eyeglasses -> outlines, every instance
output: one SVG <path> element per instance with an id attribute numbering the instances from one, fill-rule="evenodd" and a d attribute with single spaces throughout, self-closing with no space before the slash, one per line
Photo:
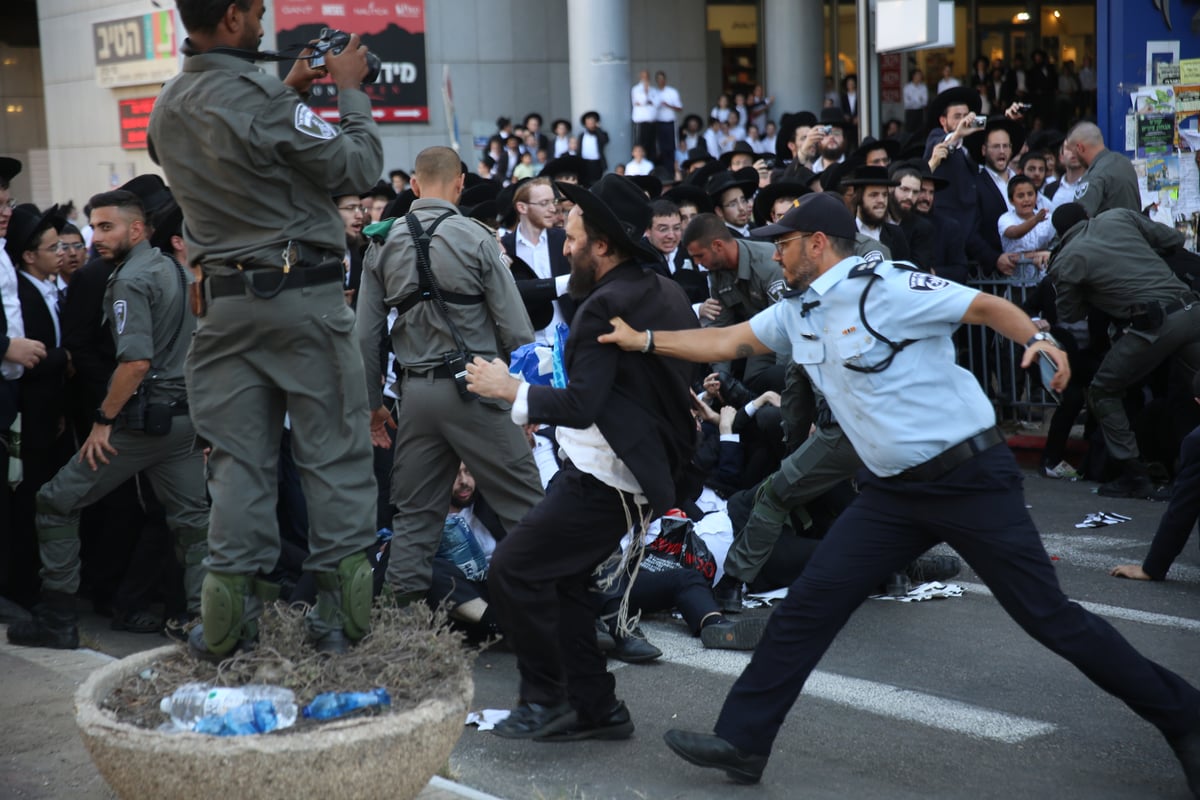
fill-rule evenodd
<path id="1" fill-rule="evenodd" d="M 792 241 L 801 240 L 813 235 L 813 233 L 802 233 L 802 234 L 784 239 L 775 241 L 774 244 L 776 251 L 779 255 L 782 255 L 786 244 Z"/>
<path id="2" fill-rule="evenodd" d="M 750 206 L 750 202 L 743 196 L 721 204 L 723 208 L 731 208 L 746 207 Z"/>
<path id="3" fill-rule="evenodd" d="M 16 201 L 12 199 L 10 199 L 2 205 L 0 205 L 0 210 L 7 209 L 11 211 L 18 205 Z"/>
<path id="4" fill-rule="evenodd" d="M 74 250 L 82 252 L 87 250 L 87 246 L 85 242 L 68 243 L 64 242 L 59 244 L 63 251 L 67 251 Z"/>
<path id="5" fill-rule="evenodd" d="M 525 201 L 525 205 L 530 206 L 535 206 L 543 209 L 557 206 L 557 201 L 553 199 L 544 200 L 535 202 L 531 201 Z"/>
<path id="6" fill-rule="evenodd" d="M 337 206 L 338 210 L 349 213 L 362 213 L 364 214 L 369 213 L 367 208 L 365 206 L 357 205 L 352 205 L 348 206 Z"/>
<path id="7" fill-rule="evenodd" d="M 64 244 L 60 243 L 57 243 L 43 247 L 36 248 L 37 250 L 57 253 L 60 252 L 64 252 L 66 248 Z"/>

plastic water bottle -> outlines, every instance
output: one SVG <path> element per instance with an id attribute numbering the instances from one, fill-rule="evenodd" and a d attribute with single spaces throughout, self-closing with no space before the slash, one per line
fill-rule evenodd
<path id="1" fill-rule="evenodd" d="M 385 688 L 380 687 L 368 692 L 328 692 L 320 694 L 307 706 L 303 709 L 303 717 L 312 719 L 327 720 L 343 716 L 358 709 L 377 705 L 386 706 L 390 705 L 390 696 Z"/>
<path id="2" fill-rule="evenodd" d="M 474 581 L 482 581 L 487 575 L 488 562 L 476 538 L 464 519 L 456 514 L 448 516 L 445 522 L 442 538 L 436 555 L 455 564 L 467 579 Z"/>
<path id="3" fill-rule="evenodd" d="M 233 707 L 223 715 L 206 716 L 197 721 L 194 728 L 194 732 L 218 736 L 237 736 L 267 733 L 279 727 L 278 716 L 272 702 L 265 700 L 258 700 Z"/>
<path id="4" fill-rule="evenodd" d="M 189 683 L 180 687 L 170 696 L 161 701 L 160 708 L 177 727 L 191 731 L 198 721 L 207 717 L 222 717 L 233 708 L 258 701 L 268 701 L 272 706 L 278 718 L 277 728 L 287 728 L 294 724 L 297 717 L 297 708 L 294 692 L 278 686 L 253 684 L 240 687 L 217 687 L 202 683 Z"/>

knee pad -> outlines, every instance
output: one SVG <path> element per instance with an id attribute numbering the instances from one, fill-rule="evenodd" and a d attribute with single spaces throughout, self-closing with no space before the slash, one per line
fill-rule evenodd
<path id="1" fill-rule="evenodd" d="M 343 618 L 343 628 L 347 636 L 352 640 L 359 640 L 369 631 L 373 596 L 373 578 L 371 565 L 365 554 L 360 551 L 340 560 L 337 569 L 337 579 L 341 593 L 341 610 Z"/>
<path id="2" fill-rule="evenodd" d="M 210 572 L 204 576 L 201 592 L 201 610 L 205 645 L 213 654 L 224 655 L 232 651 L 242 637 L 243 622 L 250 579 L 248 576 Z"/>

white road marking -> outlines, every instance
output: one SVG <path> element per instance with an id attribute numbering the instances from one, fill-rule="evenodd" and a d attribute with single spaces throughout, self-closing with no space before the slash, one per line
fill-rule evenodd
<path id="1" fill-rule="evenodd" d="M 1056 730 L 1053 724 L 993 710 L 897 686 L 818 670 L 811 673 L 803 694 L 878 715 L 961 734 L 1012 744 L 1046 735 Z M 750 653 L 707 649 L 680 624 L 648 621 L 641 623 L 650 641 L 664 651 L 664 660 L 719 674 L 739 676 L 750 659 Z"/>
<path id="2" fill-rule="evenodd" d="M 1193 619 L 1085 601 L 1075 600 L 1082 607 L 1100 616 L 1132 621 L 1200 633 L 1200 620 Z M 992 596 L 991 592 L 985 584 L 955 581 L 964 588 L 964 596 L 971 594 Z"/>

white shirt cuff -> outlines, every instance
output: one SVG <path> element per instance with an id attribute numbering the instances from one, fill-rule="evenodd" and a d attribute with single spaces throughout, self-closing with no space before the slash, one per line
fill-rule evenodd
<path id="1" fill-rule="evenodd" d="M 692 309 L 694 313 L 699 320 L 700 317 L 700 310 L 703 304 L 704 303 L 692 303 Z"/>
<path id="2" fill-rule="evenodd" d="M 522 382 L 518 389 L 516 397 L 513 402 L 511 412 L 511 418 L 514 423 L 518 425 L 524 425 L 529 422 L 528 393 L 530 384 Z"/>
<path id="3" fill-rule="evenodd" d="M 732 434 L 721 434 L 719 438 L 721 442 L 725 442 L 740 443 L 740 434 Z"/>
<path id="4" fill-rule="evenodd" d="M 756 413 L 758 409 L 754 401 L 750 401 L 744 408 L 747 416 L 752 418 Z"/>
<path id="5" fill-rule="evenodd" d="M 555 285 L 556 295 L 561 296 L 567 294 L 570 276 L 569 274 L 555 277 Z"/>

